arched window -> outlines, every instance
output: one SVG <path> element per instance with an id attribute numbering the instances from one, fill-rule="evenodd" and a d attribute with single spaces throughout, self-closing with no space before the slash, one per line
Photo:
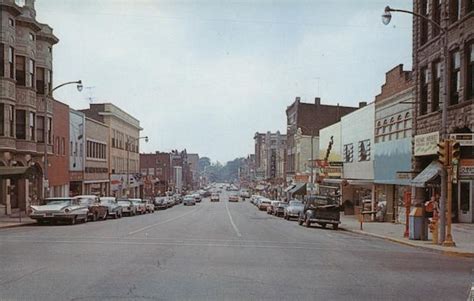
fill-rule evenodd
<path id="1" fill-rule="evenodd" d="M 392 140 L 393 139 L 395 135 L 394 136 L 394 132 L 395 120 L 393 116 L 390 120 L 389 129 L 390 134 L 389 135 L 389 140 Z"/>
<path id="2" fill-rule="evenodd" d="M 386 118 L 383 123 L 383 128 L 382 133 L 383 133 L 382 137 L 382 141 L 385 141 L 385 137 L 388 129 L 387 128 L 387 124 L 388 122 Z"/>
<path id="3" fill-rule="evenodd" d="M 400 132 L 402 129 L 402 115 L 398 115 L 397 119 L 396 128 L 396 139 L 398 139 L 402 137 L 403 135 L 402 136 Z"/>
<path id="4" fill-rule="evenodd" d="M 404 125 L 404 137 L 410 137 L 411 135 L 411 123 L 410 112 L 408 112 L 405 114 Z"/>

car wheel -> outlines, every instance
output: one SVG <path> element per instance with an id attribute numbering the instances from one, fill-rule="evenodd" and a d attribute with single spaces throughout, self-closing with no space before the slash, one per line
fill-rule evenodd
<path id="1" fill-rule="evenodd" d="M 122 218 L 122 212 L 119 212 L 118 217 L 118 218 Z"/>
<path id="2" fill-rule="evenodd" d="M 301 226 L 303 223 L 303 219 L 302 221 L 301 217 L 298 217 L 298 224 Z"/>
<path id="3" fill-rule="evenodd" d="M 72 225 L 76 224 L 76 216 L 73 216 L 70 220 L 70 225 Z M 87 215 L 85 219 L 86 221 L 87 219 Z"/>
<path id="4" fill-rule="evenodd" d="M 92 221 L 94 222 L 98 220 L 98 213 L 94 213 L 92 217 Z"/>
<path id="5" fill-rule="evenodd" d="M 116 213 L 115 211 L 114 218 L 115 219 L 119 218 L 118 217 L 117 211 Z"/>
<path id="6" fill-rule="evenodd" d="M 326 228 L 326 223 L 321 223 L 323 224 L 320 224 L 322 228 Z"/>
<path id="7" fill-rule="evenodd" d="M 338 224 L 333 224 L 333 230 L 338 230 Z"/>
<path id="8" fill-rule="evenodd" d="M 309 228 L 311 225 L 311 223 L 309 219 L 306 219 L 305 224 L 305 226 Z"/>
<path id="9" fill-rule="evenodd" d="M 101 219 L 104 220 L 106 220 L 108 216 L 108 211 L 106 211 L 102 217 Z"/>

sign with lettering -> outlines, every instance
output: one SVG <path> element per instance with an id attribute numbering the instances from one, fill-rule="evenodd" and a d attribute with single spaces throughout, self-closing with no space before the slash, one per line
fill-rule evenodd
<path id="1" fill-rule="evenodd" d="M 462 146 L 474 146 L 474 134 L 472 133 L 461 133 L 457 134 L 450 134 L 450 138 L 456 140 Z"/>
<path id="2" fill-rule="evenodd" d="M 439 132 L 433 132 L 428 134 L 416 135 L 414 138 L 414 155 L 417 156 L 433 155 L 437 154 L 438 149 L 437 145 L 439 141 Z"/>
<path id="3" fill-rule="evenodd" d="M 474 159 L 461 159 L 459 169 L 459 177 L 467 178 L 471 178 L 474 177 Z"/>

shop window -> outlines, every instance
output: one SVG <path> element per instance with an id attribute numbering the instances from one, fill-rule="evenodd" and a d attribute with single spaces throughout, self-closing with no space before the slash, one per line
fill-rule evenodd
<path id="1" fill-rule="evenodd" d="M 458 103 L 459 103 L 460 80 L 460 55 L 459 51 L 455 50 L 457 51 L 452 52 L 450 58 L 450 105 L 454 105 Z"/>
<path id="2" fill-rule="evenodd" d="M 466 57 L 467 61 L 466 80 L 466 98 L 467 100 L 472 99 L 474 98 L 474 40 L 470 42 L 471 43 L 467 46 Z"/>
<path id="3" fill-rule="evenodd" d="M 23 56 L 16 56 L 15 59 L 16 72 L 15 70 L 16 78 L 16 84 L 22 86 L 26 86 L 26 68 L 25 63 L 26 65 L 26 58 Z"/>
<path id="4" fill-rule="evenodd" d="M 440 107 L 439 108 L 440 100 L 440 95 L 441 75 L 441 63 L 438 61 L 433 64 L 432 73 L 433 77 L 432 84 L 432 88 L 431 103 L 432 101 L 431 110 L 433 112 L 438 111 Z"/>
<path id="5" fill-rule="evenodd" d="M 36 126 L 36 130 L 37 134 L 36 134 L 38 143 L 39 142 L 44 142 L 44 117 L 42 116 L 37 116 Z"/>
<path id="6" fill-rule="evenodd" d="M 16 138 L 19 139 L 26 139 L 26 111 L 24 110 L 16 110 L 15 114 L 16 126 Z"/>
<path id="7" fill-rule="evenodd" d="M 429 80 L 428 75 L 428 69 L 425 67 L 420 70 L 420 94 L 419 109 L 420 115 L 424 115 L 427 113 L 428 95 L 428 84 Z"/>

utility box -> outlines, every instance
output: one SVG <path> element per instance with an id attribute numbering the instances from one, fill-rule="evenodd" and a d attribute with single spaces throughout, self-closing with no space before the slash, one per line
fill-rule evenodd
<path id="1" fill-rule="evenodd" d="M 409 217 L 409 239 L 412 240 L 425 240 L 428 238 L 426 238 L 428 230 L 427 225 L 423 216 L 423 211 L 421 207 L 416 207 L 411 210 Z"/>

